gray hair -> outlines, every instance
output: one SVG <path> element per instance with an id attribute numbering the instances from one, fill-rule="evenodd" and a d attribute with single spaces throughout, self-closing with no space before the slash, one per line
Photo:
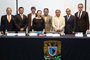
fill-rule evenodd
<path id="1" fill-rule="evenodd" d="M 55 11 L 55 14 L 58 10 L 60 13 L 62 12 L 58 9 Z"/>
<path id="2" fill-rule="evenodd" d="M 78 6 L 80 5 L 84 6 L 83 5 L 82 3 L 79 3 Z"/>
<path id="3" fill-rule="evenodd" d="M 8 11 L 6 10 L 11 9 L 11 11 L 13 10 L 9 7 L 5 10 Z"/>
<path id="4" fill-rule="evenodd" d="M 67 8 L 66 11 L 69 9 L 71 12 L 71 9 L 69 8 Z"/>

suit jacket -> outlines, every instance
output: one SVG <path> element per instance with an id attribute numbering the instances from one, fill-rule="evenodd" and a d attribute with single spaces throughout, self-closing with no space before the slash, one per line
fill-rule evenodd
<path id="1" fill-rule="evenodd" d="M 14 23 L 16 27 L 16 30 L 20 31 L 21 28 L 25 28 L 23 29 L 25 30 L 28 24 L 28 20 L 26 16 L 24 14 L 23 17 L 23 21 L 22 19 L 20 15 L 21 14 L 17 14 L 16 16 L 15 14 L 15 18 Z"/>
<path id="2" fill-rule="evenodd" d="M 2 31 L 1 25 L 0 27 L 0 31 Z"/>
<path id="3" fill-rule="evenodd" d="M 31 28 L 31 22 L 32 16 L 31 18 L 32 14 L 31 12 L 29 15 L 28 13 L 28 32 Z M 36 16 L 37 16 L 37 15 L 36 14 Z"/>
<path id="4" fill-rule="evenodd" d="M 61 16 L 60 15 L 60 20 L 59 25 L 60 33 L 64 33 L 65 22 L 65 18 Z M 58 28 L 58 22 L 57 17 L 53 17 L 52 22 L 53 31 L 55 31 L 56 32 Z"/>
<path id="5" fill-rule="evenodd" d="M 51 30 L 52 30 L 52 18 L 49 14 L 47 17 L 47 19 L 45 23 L 45 31 L 48 32 Z M 42 16 L 45 21 L 45 16 L 43 14 Z"/>
<path id="6" fill-rule="evenodd" d="M 8 22 L 7 15 L 5 15 L 1 17 L 1 30 L 4 31 L 7 29 L 7 31 L 14 31 L 15 29 L 14 20 L 14 16 L 12 14 L 11 17 L 10 23 Z"/>
<path id="7" fill-rule="evenodd" d="M 88 13 L 84 11 L 83 11 L 80 19 L 79 20 L 78 13 L 78 12 L 75 13 L 76 19 L 76 31 L 78 32 L 80 31 L 85 32 L 88 28 L 89 30 L 89 20 Z"/>
<path id="8" fill-rule="evenodd" d="M 72 34 L 72 32 L 75 32 L 76 26 L 76 17 L 72 15 L 71 15 L 69 19 L 67 21 L 67 15 L 63 17 L 65 17 L 65 33 Z"/>

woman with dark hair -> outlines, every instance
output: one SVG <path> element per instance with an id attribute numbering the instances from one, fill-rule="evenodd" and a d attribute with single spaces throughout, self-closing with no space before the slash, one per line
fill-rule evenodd
<path id="1" fill-rule="evenodd" d="M 42 12 L 43 11 L 39 10 L 37 12 L 37 18 L 36 16 L 33 20 L 32 29 L 33 27 L 32 31 L 33 33 L 33 31 L 38 33 L 39 34 L 44 34 L 45 30 L 45 22 L 43 18 L 41 16 Z"/>

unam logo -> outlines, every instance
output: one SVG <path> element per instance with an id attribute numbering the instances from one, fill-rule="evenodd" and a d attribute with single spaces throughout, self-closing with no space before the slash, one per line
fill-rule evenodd
<path id="1" fill-rule="evenodd" d="M 45 60 L 60 60 L 61 58 L 61 41 L 53 40 L 47 40 L 49 41 L 44 41 L 44 56 Z"/>

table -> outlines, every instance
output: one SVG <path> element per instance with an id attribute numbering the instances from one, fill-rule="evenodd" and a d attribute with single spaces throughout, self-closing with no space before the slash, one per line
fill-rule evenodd
<path id="1" fill-rule="evenodd" d="M 54 40 L 59 41 L 61 41 L 61 60 L 90 60 L 90 38 L 85 35 L 82 37 L 76 37 L 73 35 L 64 35 L 66 36 L 56 37 L 51 37 L 41 36 L 43 37 L 37 36 L 34 37 L 30 36 L 20 36 L 22 37 L 18 36 L 11 36 L 13 37 L 9 36 L 0 36 L 0 60 L 45 60 L 44 57 L 44 41 L 50 41 L 48 40 L 56 41 Z"/>

